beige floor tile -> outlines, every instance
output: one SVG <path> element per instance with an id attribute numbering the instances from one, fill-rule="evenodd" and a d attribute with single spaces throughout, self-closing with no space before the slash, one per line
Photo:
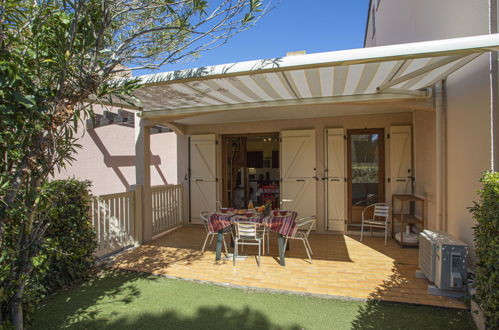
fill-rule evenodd
<path id="1" fill-rule="evenodd" d="M 205 236 L 203 228 L 194 226 L 186 226 L 154 241 L 119 255 L 115 260 L 115 267 L 120 268 L 190 279 L 231 284 L 243 286 L 361 298 L 374 298 L 384 300 L 458 308 L 466 308 L 463 302 L 454 299 L 429 295 L 427 291 L 428 280 L 415 278 L 415 272 L 418 267 L 418 249 L 400 248 L 396 242 L 390 240 L 385 248 L 383 238 L 373 237 L 366 237 L 361 244 L 356 236 L 311 234 L 310 241 L 314 253 L 313 264 L 309 264 L 303 245 L 293 242 L 286 254 L 286 267 L 280 267 L 278 258 L 276 236 L 271 236 L 271 253 L 261 257 L 261 264 L 258 268 L 255 256 L 256 248 L 245 248 L 244 254 L 248 256 L 245 260 L 238 260 L 234 267 L 231 259 L 215 262 L 214 243 L 202 254 L 200 250 Z"/>

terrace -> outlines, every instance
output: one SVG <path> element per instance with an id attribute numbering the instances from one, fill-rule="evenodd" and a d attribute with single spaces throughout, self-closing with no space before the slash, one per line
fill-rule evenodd
<path id="1" fill-rule="evenodd" d="M 418 249 L 402 248 L 393 240 L 389 240 L 385 247 L 383 238 L 366 236 L 361 244 L 357 236 L 316 234 L 310 235 L 310 243 L 314 252 L 313 263 L 309 263 L 302 242 L 291 242 L 289 251 L 286 251 L 286 268 L 279 265 L 276 235 L 271 235 L 270 255 L 262 256 L 261 268 L 257 266 L 255 252 L 249 247 L 245 247 L 244 254 L 249 257 L 238 261 L 234 267 L 231 258 L 215 262 L 214 242 L 203 254 L 201 248 L 206 232 L 199 226 L 183 226 L 153 241 L 119 255 L 114 260 L 114 267 L 124 269 L 150 273 L 156 275 L 200 281 L 237 287 L 252 288 L 278 292 L 290 292 L 308 295 L 339 297 L 350 299 L 372 299 L 464 309 L 465 305 L 462 301 L 427 294 L 428 280 L 415 278 L 415 272 L 418 267 Z"/>

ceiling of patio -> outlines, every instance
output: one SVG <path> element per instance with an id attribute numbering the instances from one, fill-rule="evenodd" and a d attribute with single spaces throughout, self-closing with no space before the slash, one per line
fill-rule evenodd
<path id="1" fill-rule="evenodd" d="M 386 102 L 366 103 L 340 104 L 315 104 L 307 105 L 305 112 L 303 107 L 297 106 L 286 106 L 239 109 L 228 111 L 213 112 L 208 114 L 200 114 L 174 120 L 173 122 L 187 126 L 195 125 L 247 122 L 253 122 L 275 120 L 284 120 L 341 116 L 405 112 L 417 109 L 429 111 L 433 110 L 433 101 L 430 99 L 423 100 L 406 100 L 406 102 Z"/>
<path id="2" fill-rule="evenodd" d="M 140 76 L 142 87 L 136 91 L 137 98 L 141 100 L 141 109 L 144 117 L 161 118 L 185 124 L 248 120 L 257 116 L 267 119 L 277 119 L 292 117 L 313 117 L 383 111 L 403 111 L 407 100 L 428 100 L 428 88 L 485 52 L 499 49 L 499 34 L 480 36 L 331 52 L 311 54 L 237 63 Z M 305 112 L 295 105 L 316 105 L 321 104 L 335 105 Z M 248 113 L 247 109 L 258 109 Z"/>

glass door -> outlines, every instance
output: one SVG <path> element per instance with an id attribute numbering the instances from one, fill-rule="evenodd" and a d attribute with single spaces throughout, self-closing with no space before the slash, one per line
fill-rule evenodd
<path id="1" fill-rule="evenodd" d="M 349 130 L 347 135 L 348 157 L 348 208 L 349 225 L 361 224 L 361 214 L 365 207 L 372 204 L 380 202 L 384 202 L 384 184 L 385 180 L 384 173 L 384 129 L 366 129 L 362 130 Z"/>

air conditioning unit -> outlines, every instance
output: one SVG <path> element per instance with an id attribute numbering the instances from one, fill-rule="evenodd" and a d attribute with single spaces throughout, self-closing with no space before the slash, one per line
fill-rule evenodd
<path id="1" fill-rule="evenodd" d="M 467 279 L 467 273 L 466 269 L 468 252 L 468 248 L 466 244 L 443 232 L 425 230 L 420 234 L 419 241 L 419 264 L 421 271 L 429 281 L 433 282 L 438 289 L 445 290 L 464 290 Z"/>

